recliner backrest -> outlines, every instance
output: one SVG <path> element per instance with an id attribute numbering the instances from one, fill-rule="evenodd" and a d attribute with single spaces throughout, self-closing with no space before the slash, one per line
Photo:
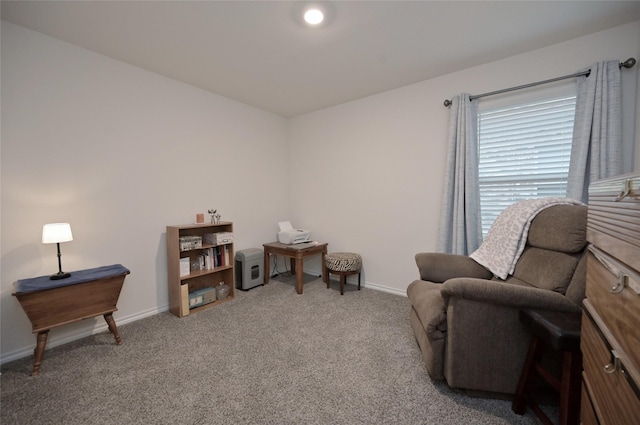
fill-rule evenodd
<path id="1" fill-rule="evenodd" d="M 555 205 L 541 211 L 532 221 L 529 230 L 526 247 L 518 261 L 512 276 L 507 277 L 507 281 L 516 284 L 532 286 L 565 294 L 571 283 L 578 285 L 582 282 L 572 280 L 575 272 L 582 257 L 587 243 L 586 234 L 587 206 L 583 205 Z M 572 298 L 579 298 L 580 294 L 572 290 Z"/>

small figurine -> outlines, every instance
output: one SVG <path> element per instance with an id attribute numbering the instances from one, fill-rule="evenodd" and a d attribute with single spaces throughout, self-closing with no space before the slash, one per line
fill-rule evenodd
<path id="1" fill-rule="evenodd" d="M 211 224 L 219 224 L 221 216 L 221 215 L 217 213 L 217 209 L 209 209 L 208 212 L 211 216 Z"/>

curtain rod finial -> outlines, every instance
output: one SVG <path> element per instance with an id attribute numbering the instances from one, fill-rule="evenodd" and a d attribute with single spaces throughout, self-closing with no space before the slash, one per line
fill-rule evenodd
<path id="1" fill-rule="evenodd" d="M 626 68 L 632 68 L 636 63 L 636 59 L 632 57 L 623 62 L 621 65 Z"/>
<path id="2" fill-rule="evenodd" d="M 443 104 L 444 104 L 445 107 L 449 107 L 452 103 L 450 100 L 446 99 Z"/>

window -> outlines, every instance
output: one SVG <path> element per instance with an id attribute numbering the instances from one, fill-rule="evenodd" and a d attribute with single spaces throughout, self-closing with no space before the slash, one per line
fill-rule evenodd
<path id="1" fill-rule="evenodd" d="M 481 101 L 478 105 L 478 133 L 480 198 L 483 236 L 485 235 L 495 219 L 505 208 L 519 200 L 552 196 L 566 196 L 566 190 L 572 139 L 576 96 L 574 83 L 543 90 L 535 90 L 534 94 L 509 96 L 498 101 Z"/>

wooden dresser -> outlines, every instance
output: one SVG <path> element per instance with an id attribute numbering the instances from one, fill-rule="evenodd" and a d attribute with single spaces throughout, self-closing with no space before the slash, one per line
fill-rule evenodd
<path id="1" fill-rule="evenodd" d="M 583 379 L 581 403 L 581 423 L 587 425 L 640 425 L 640 174 L 631 174 L 595 182 L 590 186 L 587 237 L 590 243 L 587 268 L 586 298 L 584 302 L 581 336 L 581 348 L 583 356 Z"/>

